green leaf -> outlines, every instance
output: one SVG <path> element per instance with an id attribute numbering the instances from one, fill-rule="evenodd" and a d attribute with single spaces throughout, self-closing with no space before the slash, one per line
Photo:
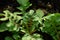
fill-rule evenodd
<path id="1" fill-rule="evenodd" d="M 33 33 L 33 38 L 35 38 L 35 40 L 43 40 L 42 36 L 39 34 L 35 33 L 34 35 Z"/>
<path id="2" fill-rule="evenodd" d="M 33 15 L 34 11 L 35 10 L 30 10 L 29 13 L 29 15 Z"/>
<path id="3" fill-rule="evenodd" d="M 21 12 L 14 12 L 15 15 L 19 15 L 23 13 Z"/>
<path id="4" fill-rule="evenodd" d="M 6 18 L 0 18 L 1 21 L 5 21 L 8 20 L 8 17 L 4 17 Z"/>
<path id="5" fill-rule="evenodd" d="M 18 3 L 24 6 L 26 6 L 26 4 L 30 1 L 28 0 L 17 0 Z"/>
<path id="6" fill-rule="evenodd" d="M 22 37 L 22 40 L 31 40 L 31 36 L 27 35 L 26 35 Z"/>
<path id="7" fill-rule="evenodd" d="M 19 40 L 20 38 L 20 37 L 17 33 L 13 35 L 13 37 L 15 40 Z"/>
<path id="8" fill-rule="evenodd" d="M 43 40 L 40 36 L 39 34 L 33 34 L 32 36 L 28 34 L 25 34 L 22 39 L 23 40 Z"/>
<path id="9" fill-rule="evenodd" d="M 36 15 L 40 18 L 42 18 L 44 15 L 43 11 L 39 9 L 36 10 Z"/>
<path id="10" fill-rule="evenodd" d="M 24 7 L 22 6 L 16 8 L 20 10 L 23 11 L 24 9 Z"/>
<path id="11" fill-rule="evenodd" d="M 14 31 L 15 29 L 14 30 L 15 27 L 14 22 L 8 22 L 7 25 L 9 31 Z"/>
<path id="12" fill-rule="evenodd" d="M 10 15 L 12 15 L 12 13 L 10 11 L 6 10 L 2 12 L 6 13 L 4 15 L 5 17 L 4 18 L 0 18 L 1 21 L 5 21 L 9 19 Z"/>
<path id="13" fill-rule="evenodd" d="M 10 37 L 5 37 L 5 40 L 14 40 Z"/>
<path id="14" fill-rule="evenodd" d="M 58 13 L 54 14 L 51 14 L 45 17 L 44 18 L 44 26 L 42 31 L 43 31 L 51 35 L 54 39 L 55 40 L 59 40 L 59 36 L 60 34 L 58 32 L 60 31 L 58 31 L 60 27 L 60 14 Z"/>
<path id="15" fill-rule="evenodd" d="M 39 9 L 38 10 L 37 8 L 36 13 L 34 16 L 34 20 L 32 21 L 37 21 L 42 24 L 42 18 L 44 15 L 43 11 Z"/>
<path id="16" fill-rule="evenodd" d="M 28 5 L 22 6 L 22 5 L 16 8 L 22 11 L 24 11 L 29 8 L 32 4 L 28 3 L 26 4 Z"/>
<path id="17" fill-rule="evenodd" d="M 0 16 L 5 16 L 5 15 L 1 13 Z"/>
<path id="18" fill-rule="evenodd" d="M 7 30 L 7 27 L 5 22 L 1 24 L 0 25 L 0 32 L 3 32 Z"/>

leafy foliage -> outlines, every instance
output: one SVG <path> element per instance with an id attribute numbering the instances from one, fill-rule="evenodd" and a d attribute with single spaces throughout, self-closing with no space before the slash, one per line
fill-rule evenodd
<path id="1" fill-rule="evenodd" d="M 5 40 L 14 40 L 10 37 L 6 37 Z"/>
<path id="2" fill-rule="evenodd" d="M 25 36 L 21 39 L 24 40 L 43 40 L 39 34 L 33 34 L 33 36 L 29 35 L 25 34 L 27 35 L 23 35 Z M 27 37 L 28 37 L 28 38 L 27 39 Z"/>
<path id="3" fill-rule="evenodd" d="M 33 4 L 30 4 L 29 0 L 17 0 L 18 3 L 22 5 L 16 8 L 20 9 L 18 10 L 24 11 L 32 5 Z"/>
<path id="4" fill-rule="evenodd" d="M 49 14 L 50 15 L 44 16 L 44 14 L 43 11 L 41 9 L 37 9 L 35 12 L 34 10 L 30 10 L 30 11 L 26 12 L 26 9 L 29 8 L 33 4 L 30 4 L 29 0 L 17 0 L 17 1 L 21 6 L 17 7 L 21 12 L 14 12 L 14 13 L 12 13 L 8 10 L 3 11 L 4 12 L 4 14 L 0 14 L 0 21 L 3 21 L 3 23 L 2 24 L 0 24 L 0 32 L 3 32 L 7 30 L 13 33 L 12 37 L 8 37 L 9 36 L 5 37 L 5 40 L 44 40 L 41 34 L 38 34 L 38 33 L 34 33 L 35 31 L 41 30 L 42 32 L 45 32 L 51 35 L 54 38 L 54 40 L 59 40 L 59 37 L 60 37 L 60 14 L 59 13 L 56 13 L 56 14 Z M 22 14 L 22 16 L 18 16 Z M 1 16 L 4 16 L 4 17 L 1 17 Z M 7 22 L 4 22 L 4 21 L 7 21 Z M 23 34 L 23 36 L 20 35 Z M 45 21 L 43 22 L 43 20 Z M 7 20 L 8 20 L 8 21 Z M 42 25 L 42 26 L 41 26 Z"/>
<path id="5" fill-rule="evenodd" d="M 47 33 L 51 35 L 54 39 L 55 40 L 59 40 L 60 32 L 59 34 L 60 30 L 60 14 L 58 13 L 54 14 L 51 14 L 45 17 L 43 18 L 45 18 L 44 22 L 44 26 L 42 30 L 42 31 Z"/>

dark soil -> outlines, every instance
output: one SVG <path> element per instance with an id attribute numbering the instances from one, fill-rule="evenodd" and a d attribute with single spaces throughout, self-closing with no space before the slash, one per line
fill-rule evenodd
<path id="1" fill-rule="evenodd" d="M 30 3 L 32 3 L 32 6 L 28 9 L 26 10 L 34 9 L 35 10 L 40 8 L 41 9 L 45 10 L 47 12 L 51 12 L 49 13 L 56 12 L 60 12 L 60 0 L 56 1 L 58 0 L 30 0 Z M 13 12 L 15 11 L 19 11 L 19 10 L 15 8 L 20 5 L 18 3 L 16 0 L 0 0 L 0 12 L 1 12 L 6 9 L 6 8 Z M 9 7 L 10 8 L 8 8 L 8 7 Z"/>

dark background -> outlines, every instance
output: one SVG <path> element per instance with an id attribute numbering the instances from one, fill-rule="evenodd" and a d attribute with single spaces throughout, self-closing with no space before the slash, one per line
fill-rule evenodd
<path id="1" fill-rule="evenodd" d="M 40 8 L 40 9 L 43 9 L 49 12 L 60 12 L 60 0 L 30 0 L 30 3 L 34 4 L 30 7 L 30 9 L 27 10 L 34 9 L 34 10 Z M 16 0 L 0 0 L 0 12 L 1 12 L 6 9 L 6 8 L 9 9 L 11 11 L 12 10 L 12 11 L 17 11 L 16 7 L 19 6 L 18 2 Z M 7 7 L 10 6 L 10 9 Z M 50 5 L 50 6 L 49 6 Z M 13 9 L 13 10 L 12 9 Z"/>

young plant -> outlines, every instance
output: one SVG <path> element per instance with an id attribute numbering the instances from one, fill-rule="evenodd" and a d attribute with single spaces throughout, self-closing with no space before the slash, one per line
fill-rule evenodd
<path id="1" fill-rule="evenodd" d="M 43 40 L 41 35 L 37 33 L 33 33 L 39 29 L 39 26 L 37 25 L 42 24 L 42 18 L 44 14 L 43 13 L 40 9 L 36 10 L 36 12 L 33 11 L 35 10 L 31 10 L 28 12 L 24 11 L 31 5 L 29 2 L 29 0 L 16 0 L 20 3 L 18 4 L 21 4 L 21 6 L 17 8 L 21 10 L 21 12 L 17 12 L 11 13 L 11 12 L 7 10 L 3 11 L 5 14 L 0 14 L 1 15 L 5 16 L 3 17 L 5 18 L 0 18 L 1 21 L 4 21 L 9 20 L 6 22 L 4 22 L 0 25 L 1 29 L 0 27 L 0 32 L 3 32 L 7 30 L 13 33 L 13 34 L 12 37 L 10 37 L 5 37 L 5 40 L 14 40 L 11 38 L 13 37 L 15 40 Z M 24 34 L 22 38 L 20 35 L 21 34 L 23 33 Z M 18 16 L 22 14 L 24 16 Z M 3 25 L 4 25 L 4 26 L 3 27 Z M 28 38 L 27 39 L 27 37 L 28 37 Z M 19 34 L 19 33 L 20 33 L 20 34 Z"/>
<path id="2" fill-rule="evenodd" d="M 60 34 L 60 14 L 58 13 L 54 14 L 50 14 L 46 16 L 44 16 L 44 14 L 42 10 L 38 9 L 36 11 L 32 10 L 31 10 L 27 12 L 26 13 L 26 9 L 27 9 L 33 4 L 30 4 L 29 0 L 17 0 L 17 1 L 20 5 L 21 6 L 17 7 L 21 12 L 16 12 L 12 13 L 8 10 L 3 11 L 4 13 L 5 14 L 0 14 L 0 16 L 5 16 L 1 18 L 0 17 L 0 21 L 2 21 L 4 22 L 0 24 L 0 32 L 3 32 L 7 30 L 7 31 L 12 32 L 13 36 L 12 34 L 12 37 L 8 36 L 5 37 L 5 40 L 44 40 L 42 35 L 34 32 L 41 30 L 43 32 L 50 34 L 54 39 L 55 40 L 59 40 Z M 6 20 L 7 22 L 5 22 Z M 20 15 L 20 16 L 19 17 L 19 15 Z M 9 21 L 7 21 L 7 20 L 8 20 Z M 44 20 L 44 21 L 43 22 L 43 20 Z M 41 25 L 42 25 L 42 26 L 41 27 Z"/>

